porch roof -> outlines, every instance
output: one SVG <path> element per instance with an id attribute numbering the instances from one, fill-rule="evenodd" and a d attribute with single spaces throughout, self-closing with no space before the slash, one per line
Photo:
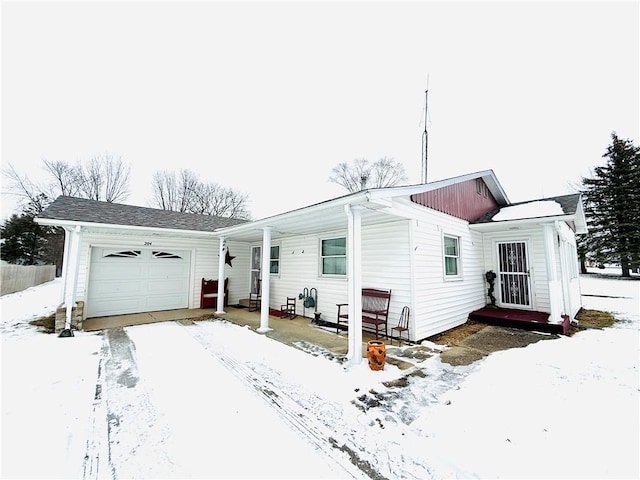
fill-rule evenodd
<path id="1" fill-rule="evenodd" d="M 424 184 L 368 189 L 342 196 L 316 204 L 258 220 L 238 225 L 216 229 L 215 233 L 223 237 L 240 241 L 252 242 L 261 240 L 263 229 L 271 227 L 271 238 L 275 239 L 285 236 L 318 234 L 316 233 L 343 230 L 347 227 L 346 205 L 358 206 L 362 209 L 361 220 L 363 225 L 373 225 L 387 221 L 390 215 L 403 216 L 394 209 L 395 201 L 408 198 L 412 195 L 438 189 L 443 187 L 477 178 L 482 178 L 500 204 L 505 205 L 509 202 L 492 169 L 478 172 Z"/>

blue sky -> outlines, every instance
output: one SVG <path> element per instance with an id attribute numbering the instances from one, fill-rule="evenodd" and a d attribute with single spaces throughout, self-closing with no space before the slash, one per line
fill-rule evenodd
<path id="1" fill-rule="evenodd" d="M 148 206 L 153 172 L 189 168 L 206 181 L 214 181 L 249 194 L 249 210 L 259 218 L 307 205 L 345 193 L 327 180 L 335 163 L 361 158 L 393 157 L 404 164 L 411 184 L 421 182 L 421 135 L 424 128 L 424 91 L 429 87 L 429 181 L 492 168 L 513 202 L 567 193 L 591 167 L 600 164 L 612 131 L 639 144 L 640 18 L 639 2 L 280 2 L 88 2 L 2 2 L 2 165 L 11 164 L 34 179 L 40 178 L 42 158 L 75 162 L 107 151 L 132 164 L 131 194 L 125 203 Z M 16 205 L 2 180 L 2 215 L 7 216 Z"/>

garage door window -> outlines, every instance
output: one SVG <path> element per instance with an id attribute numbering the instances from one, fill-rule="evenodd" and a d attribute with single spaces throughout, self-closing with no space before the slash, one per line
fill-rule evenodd
<path id="1" fill-rule="evenodd" d="M 179 255 L 173 253 L 162 251 L 153 251 L 152 254 L 154 258 L 171 259 L 180 259 L 184 258 Z"/>
<path id="2" fill-rule="evenodd" d="M 141 256 L 141 250 L 130 250 L 122 251 L 108 250 L 104 250 L 103 255 L 104 258 L 135 258 Z"/>

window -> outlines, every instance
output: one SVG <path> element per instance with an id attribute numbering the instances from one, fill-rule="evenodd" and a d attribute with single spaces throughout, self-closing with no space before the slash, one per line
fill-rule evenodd
<path id="1" fill-rule="evenodd" d="M 103 258 L 111 258 L 115 257 L 124 258 L 135 258 L 141 256 L 141 250 L 112 251 L 114 250 L 103 250 Z"/>
<path id="2" fill-rule="evenodd" d="M 322 240 L 321 249 L 321 271 L 322 275 L 346 275 L 346 237 L 328 239 Z"/>
<path id="3" fill-rule="evenodd" d="M 270 253 L 270 274 L 279 274 L 280 251 L 280 246 L 271 246 Z"/>
<path id="4" fill-rule="evenodd" d="M 160 251 L 153 251 L 152 254 L 152 258 L 165 258 L 170 259 L 168 258 L 175 259 L 181 259 L 182 257 L 176 254 L 170 252 Z"/>
<path id="5" fill-rule="evenodd" d="M 444 259 L 445 275 L 449 277 L 458 276 L 460 273 L 459 238 L 445 235 L 443 238 L 444 248 Z"/>

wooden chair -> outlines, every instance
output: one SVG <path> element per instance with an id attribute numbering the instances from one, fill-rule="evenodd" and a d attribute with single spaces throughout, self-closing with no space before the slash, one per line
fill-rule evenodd
<path id="1" fill-rule="evenodd" d="M 209 280 L 202 277 L 201 286 L 200 309 L 209 308 L 217 308 L 218 284 L 218 280 Z M 228 294 L 229 296 L 228 287 L 229 279 L 225 277 L 224 286 L 224 300 L 223 305 L 228 307 Z"/>
<path id="2" fill-rule="evenodd" d="M 296 313 L 296 297 L 287 297 L 286 304 L 281 305 L 281 318 L 290 317 L 288 318 L 293 319 L 297 316 Z"/>
<path id="3" fill-rule="evenodd" d="M 257 287 L 255 292 L 249 292 L 249 305 L 248 309 L 250 312 L 255 311 L 260 309 L 261 305 L 261 280 L 257 279 Z"/>
<path id="4" fill-rule="evenodd" d="M 398 345 L 400 345 L 402 338 L 402 332 L 407 331 L 407 342 L 409 342 L 409 326 L 410 310 L 408 306 L 404 306 L 402 310 L 400 318 L 397 326 L 392 327 L 392 331 L 396 331 L 398 332 Z M 391 339 L 391 344 L 393 344 L 393 332 L 392 332 Z"/>

